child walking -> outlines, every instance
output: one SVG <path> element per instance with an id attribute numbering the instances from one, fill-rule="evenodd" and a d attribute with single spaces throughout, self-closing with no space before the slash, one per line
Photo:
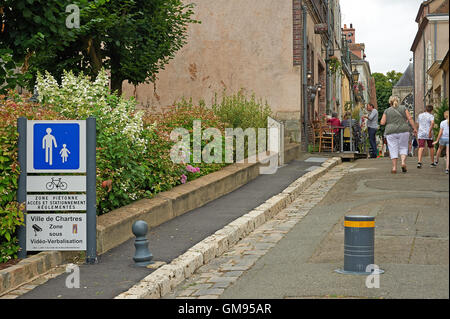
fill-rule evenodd
<path id="1" fill-rule="evenodd" d="M 418 132 L 417 136 L 419 148 L 418 153 L 418 161 L 417 168 L 422 168 L 422 159 L 424 150 L 427 145 L 430 153 L 431 167 L 435 167 L 434 154 L 434 148 L 432 144 L 433 140 L 433 133 L 432 129 L 434 125 L 434 117 L 432 113 L 433 109 L 433 105 L 427 105 L 425 111 L 418 116 Z"/>
<path id="2" fill-rule="evenodd" d="M 440 130 L 437 139 L 433 143 L 433 145 L 436 145 L 439 141 L 439 148 L 436 154 L 436 158 L 435 165 L 437 166 L 439 159 L 439 157 L 445 146 L 446 148 L 446 166 L 445 173 L 448 174 L 449 170 L 449 111 L 445 111 L 444 114 L 445 120 L 440 123 Z"/>

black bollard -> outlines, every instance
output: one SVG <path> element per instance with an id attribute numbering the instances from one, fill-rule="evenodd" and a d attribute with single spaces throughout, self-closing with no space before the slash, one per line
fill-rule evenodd
<path id="1" fill-rule="evenodd" d="M 335 271 L 344 274 L 358 274 L 367 275 L 372 274 L 374 269 L 368 266 L 374 264 L 374 241 L 375 217 L 371 216 L 352 215 L 350 216 L 345 216 L 344 227 L 345 227 L 344 250 L 344 266 L 343 270 L 339 269 Z M 376 269 L 376 273 L 383 273 L 381 269 Z M 367 271 L 369 267 L 371 270 Z"/>
<path id="2" fill-rule="evenodd" d="M 149 250 L 148 246 L 149 242 L 146 237 L 147 232 L 148 230 L 148 226 L 146 222 L 141 220 L 137 220 L 139 221 L 134 222 L 132 227 L 132 231 L 136 238 L 134 243 L 136 250 L 133 259 L 135 261 L 135 265 L 140 267 L 144 267 L 152 263 L 153 256 Z"/>

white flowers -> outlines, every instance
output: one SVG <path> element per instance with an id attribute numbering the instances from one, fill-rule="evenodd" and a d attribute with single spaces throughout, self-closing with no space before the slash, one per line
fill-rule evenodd
<path id="1" fill-rule="evenodd" d="M 52 105 L 65 116 L 76 119 L 83 119 L 94 115 L 100 123 L 105 127 L 114 128 L 114 131 L 122 132 L 130 141 L 133 144 L 143 151 L 145 151 L 145 141 L 142 137 L 143 125 L 143 112 L 134 112 L 136 104 L 134 100 L 117 97 L 118 100 L 108 101 L 111 97 L 109 89 L 109 79 L 106 71 L 103 68 L 92 83 L 88 76 L 82 74 L 75 76 L 72 71 L 65 72 L 61 80 L 61 85 L 59 85 L 53 76 L 46 71 L 44 77 L 38 72 L 37 79 L 37 86 L 40 103 Z"/>

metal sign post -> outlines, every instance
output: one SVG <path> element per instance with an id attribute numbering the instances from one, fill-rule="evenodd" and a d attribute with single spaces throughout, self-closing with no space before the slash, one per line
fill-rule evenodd
<path id="1" fill-rule="evenodd" d="M 20 247 L 19 258 L 26 258 L 28 251 L 62 250 L 71 251 L 86 250 L 86 263 L 97 263 L 96 248 L 96 193 L 95 189 L 96 151 L 96 127 L 95 118 L 90 117 L 85 121 L 30 121 L 25 118 L 18 118 L 19 146 L 19 162 L 21 169 L 17 199 L 18 203 L 25 203 L 26 216 L 25 221 L 25 226 L 19 228 L 18 233 Z M 56 175 L 49 175 L 45 173 L 51 173 Z"/>
<path id="2" fill-rule="evenodd" d="M 90 264 L 98 262 L 96 251 L 97 246 L 96 243 L 96 120 L 94 117 L 90 117 L 86 120 L 87 128 L 86 152 L 87 167 L 86 180 L 87 186 L 86 190 L 87 200 L 87 239 L 86 262 Z"/>
<path id="3" fill-rule="evenodd" d="M 27 160 L 26 156 L 27 142 L 27 119 L 23 117 L 19 117 L 17 122 L 19 138 L 18 136 L 18 160 L 20 168 L 20 173 L 18 181 L 17 202 L 22 203 L 26 202 L 26 187 L 27 181 L 26 174 L 26 166 Z M 18 253 L 18 258 L 23 259 L 27 257 L 26 246 L 26 224 L 19 227 L 18 230 L 18 244 L 21 249 Z"/>

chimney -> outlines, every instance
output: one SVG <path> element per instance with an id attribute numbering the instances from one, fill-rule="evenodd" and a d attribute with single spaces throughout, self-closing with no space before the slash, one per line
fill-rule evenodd
<path id="1" fill-rule="evenodd" d="M 350 29 L 353 29 L 353 26 L 351 22 L 350 25 Z"/>

